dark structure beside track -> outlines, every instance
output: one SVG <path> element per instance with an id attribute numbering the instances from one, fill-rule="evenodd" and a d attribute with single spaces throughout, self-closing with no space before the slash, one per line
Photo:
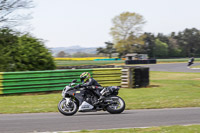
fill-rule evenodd
<path id="1" fill-rule="evenodd" d="M 156 59 L 148 59 L 148 58 L 147 54 L 127 54 L 126 57 L 125 64 L 156 64 L 156 62 L 157 64 Z"/>
<path id="2" fill-rule="evenodd" d="M 134 73 L 135 79 L 134 86 L 135 88 L 142 87 L 147 87 L 149 84 L 149 68 L 147 67 L 135 67 L 134 69 Z"/>
<path id="3" fill-rule="evenodd" d="M 127 60 L 126 59 L 125 64 L 156 64 L 157 63 L 156 59 L 148 59 L 146 60 Z"/>
<path id="4" fill-rule="evenodd" d="M 124 88 L 135 88 L 146 87 L 148 86 L 150 82 L 149 77 L 149 67 L 137 66 L 123 66 L 121 71 L 122 71 L 121 81 L 122 81 L 121 83 L 121 87 Z"/>

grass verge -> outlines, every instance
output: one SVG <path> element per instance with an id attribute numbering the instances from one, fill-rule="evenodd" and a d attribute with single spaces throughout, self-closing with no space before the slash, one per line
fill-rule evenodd
<path id="1" fill-rule="evenodd" d="M 191 68 L 200 68 L 200 65 L 196 66 L 191 66 Z"/>
<path id="2" fill-rule="evenodd" d="M 103 65 L 118 64 L 124 64 L 125 61 L 123 60 L 120 60 L 116 61 L 55 61 L 56 65 L 59 66 L 75 66 L 90 65 L 95 65 L 93 64 L 98 65 Z"/>
<path id="3" fill-rule="evenodd" d="M 125 63 L 125 61 L 124 60 L 112 61 L 64 61 L 58 60 L 54 62 L 57 64 L 55 65 L 60 66 L 75 66 L 90 65 L 95 65 L 93 64 L 98 65 L 124 65 Z M 190 58 L 180 58 L 178 59 L 157 59 L 157 63 L 175 63 L 188 62 L 188 59 Z M 195 58 L 195 62 L 193 63 L 200 62 L 200 58 Z"/>
<path id="4" fill-rule="evenodd" d="M 181 126 L 175 125 L 177 126 L 163 126 L 159 127 L 143 128 L 136 128 L 124 129 L 120 129 L 104 130 L 93 130 L 91 131 L 87 130 L 83 130 L 79 132 L 75 132 L 78 133 L 200 133 L 200 125 Z"/>
<path id="5" fill-rule="evenodd" d="M 151 86 L 146 88 L 131 89 L 127 89 L 121 88 L 119 95 L 125 100 L 126 104 L 126 109 L 140 109 L 159 108 L 192 107 L 200 107 L 200 77 L 199 73 L 187 73 L 165 72 L 150 72 Z M 0 96 L 0 113 L 25 113 L 46 112 L 57 112 L 57 104 L 62 98 L 60 93 L 55 93 L 53 94 L 28 95 L 10 96 Z"/>

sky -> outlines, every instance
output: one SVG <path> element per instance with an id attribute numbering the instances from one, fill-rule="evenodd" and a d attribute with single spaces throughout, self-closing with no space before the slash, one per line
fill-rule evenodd
<path id="1" fill-rule="evenodd" d="M 45 40 L 45 45 L 50 48 L 53 47 L 65 47 L 74 46 L 78 45 L 82 47 L 105 47 L 105 42 L 109 41 L 112 42 L 112 37 L 109 33 L 110 29 L 113 25 L 112 20 L 115 16 L 119 15 L 124 12 L 134 12 L 139 14 L 143 16 L 146 22 L 146 23 L 143 27 L 143 32 L 150 32 L 155 34 L 160 33 L 167 35 L 173 32 L 177 32 L 182 31 L 186 28 L 195 28 L 200 29 L 200 10 L 199 6 L 200 4 L 200 0 L 33 0 L 35 8 L 31 9 L 32 15 L 32 19 L 28 21 L 31 26 L 30 33 L 36 37 L 40 38 Z"/>

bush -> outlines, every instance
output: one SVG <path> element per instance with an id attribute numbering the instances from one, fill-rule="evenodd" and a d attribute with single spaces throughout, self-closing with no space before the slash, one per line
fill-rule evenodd
<path id="1" fill-rule="evenodd" d="M 48 49 L 46 49 L 42 41 L 27 34 L 26 35 L 22 35 L 19 33 L 15 32 L 10 29 L 6 28 L 7 29 L 0 29 L 0 71 L 23 71 L 32 70 L 30 71 L 39 70 L 50 70 L 55 69 L 55 65 L 51 54 Z"/>

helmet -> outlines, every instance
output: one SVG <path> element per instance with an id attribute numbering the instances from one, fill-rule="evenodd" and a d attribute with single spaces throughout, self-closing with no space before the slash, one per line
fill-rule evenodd
<path id="1" fill-rule="evenodd" d="M 80 77 L 82 83 L 86 83 L 91 77 L 89 72 L 85 72 L 81 74 Z"/>

